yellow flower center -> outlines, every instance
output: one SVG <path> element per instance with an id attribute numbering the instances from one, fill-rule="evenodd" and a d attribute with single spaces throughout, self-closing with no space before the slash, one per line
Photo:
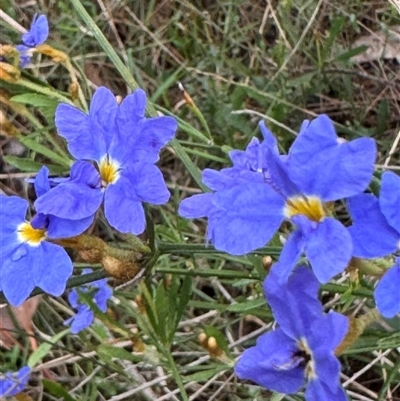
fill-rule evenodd
<path id="1" fill-rule="evenodd" d="M 304 354 L 305 368 L 305 375 L 308 380 L 312 380 L 317 378 L 317 376 L 315 368 L 315 363 L 313 359 L 312 353 L 305 338 L 300 338 L 300 339 L 297 344 L 298 347 L 300 351 L 300 353 Z"/>
<path id="2" fill-rule="evenodd" d="M 37 229 L 33 228 L 29 222 L 25 222 L 25 223 L 20 224 L 17 229 L 19 241 L 27 243 L 32 246 L 38 246 L 46 237 L 46 230 L 44 229 Z"/>
<path id="3" fill-rule="evenodd" d="M 110 184 L 115 183 L 118 179 L 120 175 L 119 172 L 119 163 L 113 160 L 107 156 L 105 156 L 101 161 L 99 166 L 99 170 L 102 181 L 103 186 L 106 186 Z"/>
<path id="4" fill-rule="evenodd" d="M 285 206 L 284 211 L 285 216 L 290 219 L 292 217 L 300 214 L 304 215 L 313 221 L 319 222 L 323 220 L 326 215 L 323 205 L 321 201 L 318 197 L 310 196 L 309 197 L 303 196 L 296 196 L 288 199 Z"/>

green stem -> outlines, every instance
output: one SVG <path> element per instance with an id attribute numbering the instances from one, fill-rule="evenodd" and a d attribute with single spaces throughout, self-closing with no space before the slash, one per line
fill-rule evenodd
<path id="1" fill-rule="evenodd" d="M 201 244 L 186 244 L 166 243 L 161 243 L 157 243 L 157 248 L 161 254 L 191 254 L 195 253 L 200 254 L 217 254 L 226 255 L 226 253 L 215 249 L 213 246 L 209 246 Z M 258 250 L 248 253 L 253 255 L 257 254 L 280 255 L 282 247 L 266 246 L 268 247 L 259 248 Z"/>
<path id="2" fill-rule="evenodd" d="M 174 360 L 170 351 L 165 349 L 165 353 L 164 353 L 168 360 L 171 370 L 172 375 L 174 378 L 180 390 L 183 401 L 189 401 L 189 397 L 188 396 L 181 377 L 176 364 Z"/>
<path id="3" fill-rule="evenodd" d="M 156 267 L 154 271 L 158 273 L 171 274 L 184 275 L 204 277 L 217 277 L 221 279 L 248 279 L 261 280 L 264 278 L 259 276 L 261 275 L 251 273 L 232 270 L 226 270 L 204 269 L 194 270 L 182 268 L 176 268 Z"/>

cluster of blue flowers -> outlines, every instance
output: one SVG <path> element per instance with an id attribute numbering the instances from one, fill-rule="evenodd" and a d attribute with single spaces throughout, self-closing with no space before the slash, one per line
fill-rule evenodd
<path id="1" fill-rule="evenodd" d="M 15 196 L 0 196 L 0 258 L 2 262 L 0 269 L 0 289 L 11 304 L 18 307 L 27 298 L 35 287 L 39 287 L 45 292 L 59 297 L 64 291 L 67 279 L 72 275 L 73 265 L 65 250 L 51 240 L 75 236 L 85 231 L 93 222 L 97 211 L 104 201 L 105 216 L 112 227 L 124 233 L 141 234 L 145 228 L 145 216 L 142 202 L 159 205 L 167 202 L 170 195 L 161 172 L 156 165 L 161 148 L 173 138 L 177 127 L 175 119 L 163 116 L 152 118 L 145 118 L 146 96 L 144 91 L 138 90 L 125 98 L 119 106 L 109 89 L 102 87 L 95 92 L 88 114 L 68 104 L 60 104 L 56 111 L 56 125 L 60 135 L 67 139 L 70 152 L 77 160 L 73 163 L 69 179 L 48 179 L 48 168 L 43 167 L 34 181 L 37 198 L 34 204 L 37 213 L 30 221 L 26 220 L 28 201 Z"/>
<path id="2" fill-rule="evenodd" d="M 177 126 L 175 119 L 163 116 L 152 118 L 145 118 L 146 96 L 144 90 L 137 90 L 125 98 L 119 106 L 111 90 L 101 87 L 94 94 L 88 115 L 70 104 L 60 104 L 56 111 L 56 126 L 60 135 L 67 139 L 69 152 L 77 159 L 72 165 L 69 178 L 49 179 L 48 167 L 42 167 L 33 182 L 37 197 L 34 205 L 37 213 L 27 220 L 28 201 L 19 197 L 0 195 L 0 290 L 11 305 L 19 306 L 28 298 L 34 288 L 38 287 L 48 294 L 59 296 L 65 291 L 67 281 L 73 271 L 73 263 L 64 248 L 56 244 L 53 240 L 72 237 L 81 234 L 93 223 L 96 213 L 103 203 L 105 216 L 112 227 L 124 233 L 141 234 L 145 229 L 146 221 L 142 202 L 158 205 L 166 203 L 170 195 L 161 172 L 155 164 L 158 160 L 160 150 L 174 137 Z M 71 332 L 75 334 L 92 324 L 94 314 L 90 307 L 80 301 L 78 291 L 73 289 L 68 296 L 72 307 L 77 309 L 77 314 L 64 323 L 71 325 Z M 7 373 L 0 381 L 0 396 L 17 394 L 26 386 L 30 371 L 28 366 L 15 373 Z M 95 291 L 93 301 L 101 311 L 106 312 L 107 301 L 113 294 L 105 279 L 82 288 L 80 292 Z M 24 38 L 24 43 L 32 47 L 46 37 L 43 18 L 39 17 Z"/>
<path id="3" fill-rule="evenodd" d="M 260 126 L 264 141 L 253 138 L 245 151 L 235 150 L 229 153 L 233 166 L 219 171 L 207 169 L 203 173 L 203 181 L 212 191 L 182 200 L 179 210 L 180 215 L 187 218 L 208 217 L 207 239 L 217 249 L 235 255 L 241 255 L 256 250 L 269 242 L 287 219 L 293 228 L 285 241 L 281 255 L 265 281 L 264 288 L 267 300 L 280 328 L 261 337 L 254 348 L 247 349 L 234 369 L 240 378 L 250 379 L 269 389 L 284 393 L 295 393 L 305 384 L 307 401 L 347 399 L 339 383 L 340 365 L 333 351 L 344 340 L 348 327 L 348 319 L 337 313 L 324 314 L 317 298 L 318 282 L 325 283 L 345 270 L 353 257 L 364 258 L 389 257 L 400 248 L 400 177 L 390 172 L 383 173 L 379 199 L 372 194 L 364 193 L 372 179 L 377 146 L 372 138 L 361 138 L 349 142 L 337 137 L 332 121 L 324 114 L 311 121 L 304 121 L 298 134 L 287 155 L 280 155 L 276 139 L 261 121 Z M 392 317 L 400 312 L 400 257 L 392 268 L 388 270 L 376 287 L 375 298 L 378 310 L 386 317 Z M 353 221 L 351 228 L 345 226 L 334 217 L 334 201 L 346 202 Z M 295 267 L 303 256 L 309 261 L 307 266 Z"/>

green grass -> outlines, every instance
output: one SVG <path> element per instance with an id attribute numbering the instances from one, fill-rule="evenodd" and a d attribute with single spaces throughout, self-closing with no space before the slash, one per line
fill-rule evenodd
<path id="1" fill-rule="evenodd" d="M 36 369 L 40 378 L 44 376 L 43 387 L 32 385 L 29 391 L 32 400 L 158 400 L 225 401 L 302 400 L 301 395 L 279 397 L 248 382 L 241 382 L 233 375 L 232 364 L 244 349 L 254 344 L 258 336 L 272 326 L 271 312 L 263 301 L 261 283 L 264 272 L 259 254 L 240 258 L 216 253 L 187 250 L 183 241 L 204 245 L 205 222 L 180 219 L 176 212 L 180 199 L 201 191 L 198 183 L 199 171 L 207 167 L 218 169 L 228 165 L 227 151 L 232 148 L 244 148 L 252 136 L 258 135 L 257 122 L 263 117 L 277 137 L 283 150 L 288 150 L 303 119 L 326 113 L 336 122 L 338 133 L 347 139 L 369 135 L 377 140 L 379 148 L 378 166 L 385 164 L 395 171 L 400 161 L 399 147 L 393 148 L 399 127 L 400 72 L 399 61 L 381 58 L 360 63 L 353 63 L 350 58 L 366 50 L 353 45 L 359 37 L 375 32 L 387 33 L 390 27 L 400 24 L 399 13 L 385 1 L 299 1 L 209 1 L 205 0 L 147 1 L 80 1 L 105 37 L 93 31 L 74 5 L 78 1 L 30 2 L 24 8 L 20 2 L 6 0 L 1 9 L 24 27 L 28 27 L 35 11 L 47 14 L 51 25 L 49 44 L 68 54 L 82 89 L 82 96 L 88 100 L 97 86 L 106 85 L 117 95 L 125 96 L 136 83 L 147 91 L 156 108 L 175 115 L 181 121 L 177 140 L 164 150 L 159 164 L 172 192 L 171 202 L 161 208 L 153 208 L 156 241 L 170 243 L 174 253 L 161 255 L 143 281 L 116 290 L 109 312 L 99 323 L 77 336 L 66 335 L 47 351 Z M 56 134 L 53 119 L 54 108 L 62 98 L 67 98 L 71 75 L 66 68 L 42 56 L 33 68 L 23 72 L 23 85 L 0 82 L 0 103 L 5 115 L 21 134 L 20 141 L 27 148 L 22 155 L 15 152 L 14 138 L 3 137 L 0 188 L 7 194 L 24 195 L 27 191 L 19 173 L 32 174 L 45 162 L 54 174 L 67 174 L 70 160 L 65 144 Z M 371 325 L 358 342 L 342 356 L 342 379 L 353 400 L 400 400 L 398 320 L 386 321 L 382 319 Z M 354 287 L 346 276 L 337 286 L 327 287 L 323 298 L 329 307 L 346 314 L 360 316 L 372 305 L 372 283 L 364 280 Z M 71 313 L 65 297 L 54 299 L 44 297 L 34 320 L 37 343 L 45 344 L 64 328 L 63 322 Z M 27 334 L 20 328 L 18 334 L 23 348 L 1 351 L 0 363 L 6 370 L 26 361 L 30 352 Z M 203 332 L 215 337 L 227 357 L 214 359 L 199 343 L 198 335 Z M 92 232 L 105 240 L 127 246 L 119 237 L 115 238 L 103 221 Z M 18 42 L 19 32 L 1 20 L 2 43 Z M 200 113 L 185 105 L 178 80 L 193 99 Z M 264 250 L 276 259 L 276 248 Z M 140 306 L 141 302 L 146 305 L 146 314 Z"/>

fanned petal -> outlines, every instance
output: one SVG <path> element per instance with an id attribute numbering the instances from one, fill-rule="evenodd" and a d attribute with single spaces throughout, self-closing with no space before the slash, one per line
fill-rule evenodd
<path id="1" fill-rule="evenodd" d="M 321 197 L 326 201 L 332 201 L 343 198 L 356 195 L 364 190 L 371 180 L 376 156 L 376 145 L 374 140 L 369 138 L 362 138 L 343 143 L 339 142 L 332 121 L 325 115 L 321 115 L 306 126 L 298 136 L 290 149 L 288 163 L 291 178 L 300 188 L 305 195 L 316 195 Z"/>
<path id="2" fill-rule="evenodd" d="M 49 174 L 49 169 L 45 166 L 43 166 L 39 171 L 36 176 L 34 182 L 34 186 L 37 198 L 44 194 L 50 190 L 50 184 L 48 176 Z"/>
<path id="3" fill-rule="evenodd" d="M 141 89 L 137 89 L 131 94 L 125 97 L 122 101 L 118 109 L 116 120 L 118 125 L 122 129 L 124 129 L 126 125 L 139 121 L 145 117 L 146 101 L 147 103 L 145 91 Z"/>
<path id="4" fill-rule="evenodd" d="M 214 204 L 215 208 L 213 212 L 209 217 L 209 235 L 217 249 L 236 255 L 242 255 L 263 246 L 271 239 L 283 220 L 283 209 L 284 203 L 283 198 L 274 192 L 268 185 L 262 184 L 236 186 L 228 191 L 216 192 L 214 199 Z"/>
<path id="5" fill-rule="evenodd" d="M 381 210 L 386 219 L 390 226 L 394 228 L 400 234 L 400 177 L 392 172 L 385 172 L 382 177 L 382 183 L 379 200 Z"/>
<path id="6" fill-rule="evenodd" d="M 336 389 L 333 392 L 325 383 L 321 383 L 318 379 L 316 380 L 312 380 L 308 385 L 305 392 L 305 397 L 307 401 L 348 401 L 348 399 L 345 392 L 338 382 Z"/>
<path id="7" fill-rule="evenodd" d="M 15 196 L 6 196 L 0 194 L 0 243 L 2 244 L 4 240 L 7 235 L 12 235 L 16 230 L 17 226 L 25 221 L 26 214 L 29 204 L 25 199 Z"/>
<path id="8" fill-rule="evenodd" d="M 31 27 L 29 31 L 22 35 L 22 40 L 24 44 L 30 47 L 34 47 L 39 45 L 45 42 L 48 37 L 49 33 L 49 29 L 47 17 L 43 14 L 36 18 L 36 15 L 32 22 Z"/>
<path id="9" fill-rule="evenodd" d="M 338 221 L 332 218 L 326 218 L 306 237 L 306 246 L 305 253 L 310 262 L 316 276 L 321 283 L 326 283 L 337 274 L 341 273 L 348 265 L 353 253 L 352 239 L 347 229 Z"/>
<path id="10" fill-rule="evenodd" d="M 322 151 L 327 150 L 337 145 L 337 137 L 332 120 L 327 115 L 323 114 L 311 121 L 305 120 L 302 125 L 300 132 L 290 149 L 289 154 L 290 162 L 302 167 L 306 166 L 312 156 L 317 154 Z"/>
<path id="11" fill-rule="evenodd" d="M 35 285 L 41 288 L 46 293 L 56 296 L 60 296 L 65 291 L 67 279 L 72 275 L 73 267 L 72 263 L 66 251 L 61 246 L 46 242 L 42 242 L 38 250 L 40 249 L 42 255 L 36 254 L 32 258 L 32 263 L 31 268 L 33 272 L 33 276 Z"/>
<path id="12" fill-rule="evenodd" d="M 210 193 L 205 193 L 207 194 L 202 194 L 194 195 L 188 198 L 183 200 L 180 204 L 178 211 L 179 215 L 186 218 L 199 218 L 207 216 L 211 211 L 212 205 L 212 201 L 214 194 Z"/>
<path id="13" fill-rule="evenodd" d="M 146 163 L 134 163 L 122 171 L 120 179 L 123 177 L 128 181 L 124 183 L 124 190 L 125 196 L 132 196 L 128 193 L 134 193 L 134 198 L 149 203 L 159 205 L 164 204 L 169 200 L 170 194 L 169 190 L 167 188 L 162 174 L 158 167 L 152 164 Z M 108 187 L 112 187 L 113 184 Z"/>
<path id="14" fill-rule="evenodd" d="M 35 207 L 38 212 L 70 220 L 79 220 L 88 218 L 94 215 L 101 204 L 103 197 L 103 193 L 100 184 L 101 179 L 99 173 L 91 163 L 83 161 L 78 161 L 71 167 L 71 173 L 70 180 L 62 183 L 53 188 L 35 201 Z"/>
<path id="15" fill-rule="evenodd" d="M 58 105 L 55 114 L 55 122 L 59 135 L 66 139 L 68 144 L 68 149 L 72 156 L 78 160 L 83 159 L 100 161 L 101 157 L 106 153 L 106 148 L 104 140 L 99 134 L 98 128 L 94 125 L 89 116 L 77 108 L 68 104 L 62 103 Z"/>
<path id="16" fill-rule="evenodd" d="M 110 225 L 122 233 L 131 233 L 135 235 L 141 234 L 145 229 L 146 223 L 144 210 L 141 201 L 130 197 L 125 196 L 125 190 L 119 179 L 117 183 L 108 187 L 105 194 L 105 199 L 104 203 L 105 215 Z"/>
<path id="17" fill-rule="evenodd" d="M 274 266 L 274 270 L 276 273 L 277 280 L 281 283 L 285 283 L 288 279 L 290 274 L 294 268 L 304 248 L 303 236 L 300 230 L 296 230 L 290 234 L 283 248 L 278 262 Z"/>
<path id="18" fill-rule="evenodd" d="M 388 318 L 392 318 L 397 315 L 400 311 L 400 258 L 397 258 L 395 265 L 387 271 L 378 284 L 375 290 L 374 295 L 377 307 L 380 313 L 384 316 Z"/>
<path id="19" fill-rule="evenodd" d="M 380 209 L 379 201 L 373 194 L 362 194 L 357 196 L 349 198 L 347 201 L 349 211 L 354 223 L 348 230 L 352 238 L 353 246 L 353 256 L 369 258 L 382 257 L 392 253 L 396 250 L 400 241 L 400 233 L 390 226 Z"/>
<path id="20" fill-rule="evenodd" d="M 294 355 L 297 350 L 296 343 L 286 336 L 281 329 L 276 330 L 265 334 L 259 337 L 255 346 L 245 350 L 235 367 L 235 373 L 241 379 L 249 379 L 268 389 L 284 393 L 296 393 L 300 388 L 304 382 L 304 369 L 299 365 L 299 361 L 294 358 Z"/>
<path id="21" fill-rule="evenodd" d="M 14 306 L 19 306 L 26 300 L 34 288 L 35 286 L 35 273 L 32 268 L 36 257 L 41 255 L 40 246 L 35 248 L 25 244 L 21 244 L 16 250 L 10 258 L 6 258 L 2 260 L 1 273 L 1 286 L 4 295 L 10 304 Z"/>
<path id="22" fill-rule="evenodd" d="M 47 237 L 51 239 L 66 238 L 82 234 L 84 231 L 90 227 L 94 220 L 95 214 L 86 218 L 81 219 L 77 220 L 64 219 L 54 216 L 48 216 L 48 224 L 46 234 Z"/>
<path id="23" fill-rule="evenodd" d="M 105 87 L 99 87 L 95 92 L 91 101 L 90 106 L 89 116 L 92 123 L 92 127 L 100 128 L 96 134 L 97 138 L 94 139 L 103 143 L 104 140 L 105 147 L 101 150 L 103 152 L 100 156 L 104 155 L 110 146 L 116 127 L 115 121 L 117 113 L 118 107 L 115 97 L 109 89 Z M 93 160 L 100 160 L 96 158 Z"/>
<path id="24" fill-rule="evenodd" d="M 78 220 L 85 219 L 93 216 L 102 203 L 103 195 L 101 189 L 94 189 L 84 184 L 69 182 L 70 183 L 61 184 L 51 190 L 39 198 L 35 202 L 35 207 L 38 212 L 55 216 L 63 219 Z"/>
<path id="25" fill-rule="evenodd" d="M 319 285 L 318 281 L 310 269 L 304 266 L 296 268 L 286 283 L 281 283 L 279 274 L 279 264 L 274 266 L 264 282 L 264 290 L 267 300 L 280 327 L 286 335 L 295 341 L 307 334 L 311 325 L 317 316 L 318 319 L 322 314 L 322 305 L 318 298 L 318 291 Z"/>

